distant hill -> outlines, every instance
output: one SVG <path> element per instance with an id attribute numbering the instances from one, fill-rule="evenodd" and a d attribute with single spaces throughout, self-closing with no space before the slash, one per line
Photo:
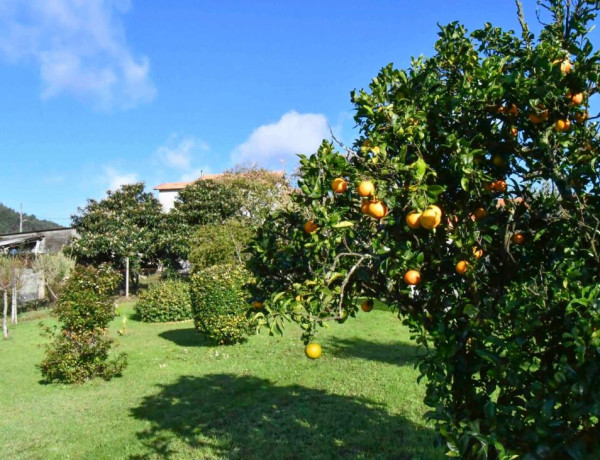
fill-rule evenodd
<path id="1" fill-rule="evenodd" d="M 19 212 L 0 204 L 0 234 L 14 233 L 19 231 Z M 50 221 L 37 219 L 34 215 L 24 214 L 23 231 L 32 231 L 59 228 L 62 226 Z"/>

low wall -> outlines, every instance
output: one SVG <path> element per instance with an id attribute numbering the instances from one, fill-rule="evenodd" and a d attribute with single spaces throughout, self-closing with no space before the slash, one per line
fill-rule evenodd
<path id="1" fill-rule="evenodd" d="M 17 299 L 19 303 L 23 303 L 32 301 L 43 300 L 45 297 L 45 286 L 43 272 L 35 272 L 29 268 L 23 271 L 20 281 L 21 281 L 21 287 L 18 292 Z"/>

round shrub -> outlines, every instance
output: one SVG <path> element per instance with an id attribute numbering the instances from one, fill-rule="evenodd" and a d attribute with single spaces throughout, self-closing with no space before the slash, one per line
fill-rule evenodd
<path id="1" fill-rule="evenodd" d="M 149 289 L 140 293 L 138 302 L 135 307 L 137 313 L 143 322 L 156 322 L 179 321 L 191 319 L 191 303 L 189 286 L 186 282 L 179 280 L 166 280 L 161 282 L 151 285 Z"/>
<path id="2" fill-rule="evenodd" d="M 192 310 L 195 324 L 199 331 L 203 333 L 218 344 L 231 344 L 243 341 L 251 332 L 250 321 L 247 317 L 249 293 L 245 287 L 251 280 L 249 272 L 243 268 L 231 265 L 216 265 L 195 273 L 191 276 L 191 288 Z"/>

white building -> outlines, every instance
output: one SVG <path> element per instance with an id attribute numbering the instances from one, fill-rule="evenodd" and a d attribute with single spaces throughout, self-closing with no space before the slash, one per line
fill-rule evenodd
<path id="1" fill-rule="evenodd" d="M 209 179 L 213 180 L 218 179 L 224 176 L 224 174 L 203 174 L 200 178 L 195 181 L 174 182 L 168 183 L 164 183 L 154 187 L 154 190 L 158 190 L 158 198 L 163 208 L 164 212 L 169 212 L 174 206 L 175 200 L 179 193 L 179 191 L 199 180 L 205 180 Z M 285 173 L 282 171 L 273 171 L 271 173 L 280 177 L 284 177 Z"/>

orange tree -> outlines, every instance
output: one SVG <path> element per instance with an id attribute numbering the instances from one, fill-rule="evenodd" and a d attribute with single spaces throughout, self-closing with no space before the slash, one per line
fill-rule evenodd
<path id="1" fill-rule="evenodd" d="M 395 309 L 427 352 L 417 365 L 425 378 L 428 415 L 444 439 L 450 455 L 471 458 L 575 458 L 600 449 L 600 352 L 599 247 L 600 214 L 597 125 L 588 112 L 588 99 L 597 92 L 600 57 L 586 36 L 587 26 L 595 17 L 599 2 L 549 0 L 543 4 L 553 18 L 536 37 L 528 30 L 518 2 L 522 33 L 505 32 L 489 24 L 469 35 L 457 22 L 441 28 L 434 57 L 415 59 L 407 71 L 384 67 L 366 90 L 352 93 L 360 135 L 353 147 L 338 153 L 330 143 L 324 141 L 316 154 L 302 157 L 294 205 L 276 212 L 265 222 L 251 246 L 250 267 L 258 278 L 255 295 L 263 307 L 254 317 L 275 332 L 289 319 L 301 325 L 307 343 L 328 320 L 347 321 L 365 298 L 377 298 Z"/>

